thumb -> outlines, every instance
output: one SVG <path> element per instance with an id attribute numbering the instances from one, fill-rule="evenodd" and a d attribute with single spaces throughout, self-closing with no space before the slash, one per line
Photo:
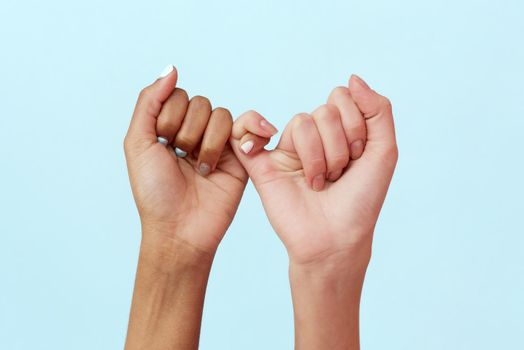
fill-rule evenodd
<path id="1" fill-rule="evenodd" d="M 230 142 L 232 148 L 236 156 L 254 183 L 256 185 L 270 169 L 269 151 L 265 150 L 264 146 L 268 144 L 272 136 L 279 131 L 263 117 L 258 113 L 254 111 L 248 111 L 243 114 L 234 122 L 231 135 Z"/>
<path id="2" fill-rule="evenodd" d="M 152 143 L 157 142 L 156 127 L 157 118 L 160 113 L 163 104 L 169 97 L 175 89 L 177 82 L 178 75 L 177 71 L 173 65 L 168 65 L 161 73 L 158 79 L 150 85 L 146 87 L 141 91 L 137 101 L 133 115 L 127 135 L 127 139 L 136 139 L 147 140 Z"/>
<path id="3" fill-rule="evenodd" d="M 392 147 L 396 147 L 396 142 L 394 125 L 392 111 L 392 107 L 389 99 L 379 94 L 370 88 L 366 82 L 356 75 L 352 75 L 349 81 L 349 90 L 355 103 L 362 113 L 366 121 L 367 135 L 367 143 L 366 148 L 379 146 L 388 148 Z"/>

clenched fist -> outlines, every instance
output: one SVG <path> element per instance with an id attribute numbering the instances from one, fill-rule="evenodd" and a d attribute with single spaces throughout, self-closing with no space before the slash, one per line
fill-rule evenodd
<path id="1" fill-rule="evenodd" d="M 276 149 L 269 151 L 262 148 L 269 141 L 266 134 L 261 133 L 261 123 L 264 119 L 256 112 L 250 111 L 241 116 L 233 125 L 232 142 L 233 149 L 249 174 L 261 198 L 270 221 L 287 248 L 291 261 L 297 263 L 309 263 L 342 252 L 354 252 L 356 258 L 365 260 L 369 255 L 373 230 L 388 188 L 397 160 L 397 151 L 391 105 L 388 99 L 375 92 L 357 76 L 352 76 L 348 87 L 338 87 L 333 90 L 326 102 L 310 114 L 303 113 L 295 116 L 286 127 Z"/>
<path id="2" fill-rule="evenodd" d="M 186 244 L 198 250 L 213 255 L 235 214 L 247 181 L 247 174 L 233 153 L 228 141 L 231 133 L 232 117 L 227 109 L 217 108 L 213 110 L 208 99 L 197 95 L 189 100 L 186 91 L 176 88 L 177 71 L 169 65 L 163 75 L 140 93 L 125 142 L 125 150 L 131 185 L 142 223 L 144 240 L 168 245 L 173 242 Z M 178 157 L 175 148 L 179 154 L 186 157 Z"/>

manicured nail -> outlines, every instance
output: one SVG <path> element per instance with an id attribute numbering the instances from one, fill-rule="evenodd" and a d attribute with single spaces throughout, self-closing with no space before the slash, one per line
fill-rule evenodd
<path id="1" fill-rule="evenodd" d="M 261 127 L 266 130 L 272 135 L 274 135 L 278 132 L 277 128 L 270 123 L 265 119 L 261 119 L 260 122 Z"/>
<path id="2" fill-rule="evenodd" d="M 158 143 L 159 143 L 165 146 L 168 144 L 168 139 L 167 139 L 163 137 L 157 137 L 157 139 Z"/>
<path id="3" fill-rule="evenodd" d="M 210 172 L 211 169 L 210 168 L 209 164 L 205 163 L 200 163 L 199 168 L 198 166 L 199 173 L 203 176 L 207 176 Z"/>
<path id="4" fill-rule="evenodd" d="M 351 158 L 355 160 L 356 159 L 360 158 L 363 152 L 364 146 L 363 140 L 360 139 L 353 142 L 350 147 L 351 153 Z"/>
<path id="5" fill-rule="evenodd" d="M 316 191 L 320 191 L 323 189 L 325 182 L 325 175 L 323 174 L 319 174 L 313 178 L 312 185 L 313 190 Z"/>
<path id="6" fill-rule="evenodd" d="M 246 154 L 247 154 L 253 149 L 254 145 L 254 144 L 253 140 L 250 140 L 244 143 L 240 146 L 241 150 Z"/>
<path id="7" fill-rule="evenodd" d="M 170 64 L 166 66 L 160 74 L 159 79 L 163 78 L 167 76 L 174 70 L 174 66 L 171 64 Z"/>
<path id="8" fill-rule="evenodd" d="M 187 152 L 184 151 L 177 147 L 174 147 L 174 150 L 177 157 L 182 158 L 186 157 L 187 156 Z"/>
<path id="9" fill-rule="evenodd" d="M 353 73 L 353 77 L 355 77 L 358 82 L 364 87 L 368 89 L 370 89 L 369 85 L 361 78 L 358 75 L 354 74 Z"/>

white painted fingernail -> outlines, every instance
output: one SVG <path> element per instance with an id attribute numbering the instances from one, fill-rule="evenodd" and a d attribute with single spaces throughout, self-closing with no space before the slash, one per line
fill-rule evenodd
<path id="1" fill-rule="evenodd" d="M 202 176 L 205 176 L 209 174 L 210 172 L 210 168 L 209 164 L 205 163 L 201 163 L 198 168 L 199 172 Z"/>
<path id="2" fill-rule="evenodd" d="M 254 146 L 254 142 L 251 140 L 249 140 L 241 145 L 240 147 L 245 154 L 247 154 L 252 150 Z"/>
<path id="3" fill-rule="evenodd" d="M 157 137 L 157 139 L 158 143 L 159 143 L 165 146 L 168 144 L 168 139 L 167 139 L 163 137 Z"/>
<path id="4" fill-rule="evenodd" d="M 174 147 L 175 153 L 177 157 L 182 158 L 186 157 L 187 156 L 187 152 L 186 152 L 181 149 L 177 147 Z"/>
<path id="5" fill-rule="evenodd" d="M 159 78 L 163 78 L 167 76 L 174 70 L 174 67 L 171 63 L 164 68 L 159 77 Z"/>

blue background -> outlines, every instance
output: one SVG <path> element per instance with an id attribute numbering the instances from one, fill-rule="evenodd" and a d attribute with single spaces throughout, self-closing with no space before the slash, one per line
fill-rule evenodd
<path id="1" fill-rule="evenodd" d="M 350 73 L 359 73 L 370 85 L 393 101 L 400 149 L 398 168 L 376 230 L 373 257 L 364 287 L 361 327 L 363 349 L 523 349 L 524 309 L 523 149 L 524 109 L 524 6 L 521 1 L 267 1 L 174 2 L 162 1 L 1 1 L 0 6 L 0 160 L 0 349 L 114 349 L 123 348 L 140 236 L 139 221 L 129 189 L 122 144 L 139 89 L 153 81 L 168 62 L 176 65 L 180 73 L 180 85 L 191 94 L 209 96 L 215 106 L 226 106 L 236 115 L 254 107 L 282 129 L 294 113 L 315 109 L 336 85 L 345 84 Z M 201 339 L 201 349 L 291 349 L 293 342 L 292 308 L 287 277 L 287 258 L 283 246 L 271 230 L 254 189 L 249 185 L 236 218 L 219 249 L 209 283 Z"/>

